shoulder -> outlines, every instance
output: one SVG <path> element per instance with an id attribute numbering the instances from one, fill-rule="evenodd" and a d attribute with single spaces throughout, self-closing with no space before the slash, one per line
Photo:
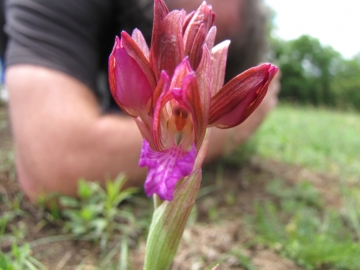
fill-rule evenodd
<path id="1" fill-rule="evenodd" d="M 6 56 L 6 63 L 8 67 L 15 64 L 33 64 L 47 67 L 64 72 L 75 77 L 93 88 L 95 85 L 94 77 L 96 72 L 99 55 L 99 37 L 109 23 L 111 11 L 111 4 L 112 0 L 41 0 L 7 0 L 5 6 L 6 19 L 5 30 L 9 38 L 8 46 Z"/>

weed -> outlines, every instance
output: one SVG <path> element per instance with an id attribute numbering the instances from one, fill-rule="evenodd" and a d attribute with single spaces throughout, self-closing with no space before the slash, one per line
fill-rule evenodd
<path id="1" fill-rule="evenodd" d="M 92 182 L 88 182 L 84 180 L 79 181 L 78 193 L 79 199 L 62 196 L 59 199 L 61 205 L 66 208 L 62 212 L 63 216 L 67 218 L 64 223 L 64 231 L 71 234 L 76 238 L 95 242 L 100 244 L 100 248 L 104 252 L 108 250 L 109 242 L 115 238 L 127 237 L 131 238 L 141 230 L 140 226 L 130 208 L 125 207 L 121 209 L 118 208 L 119 204 L 137 192 L 137 188 L 129 188 L 121 190 L 127 179 L 122 174 L 114 181 L 107 181 L 105 191 L 98 183 Z"/>
<path id="2" fill-rule="evenodd" d="M 31 255 L 31 250 L 30 246 L 27 242 L 21 246 L 19 246 L 15 243 L 12 244 L 11 252 L 7 253 L 8 254 L 0 253 L 0 269 L 3 270 L 15 270 L 19 269 L 30 270 L 39 270 L 46 269 L 44 265 L 43 265 L 37 260 L 33 257 Z"/>
<path id="3" fill-rule="evenodd" d="M 254 270 L 256 269 L 252 262 L 251 263 L 251 259 L 240 250 L 239 249 L 235 249 L 230 252 L 230 253 L 236 256 L 238 260 L 238 265 L 245 269 L 246 270 Z"/>
<path id="4" fill-rule="evenodd" d="M 217 204 L 217 202 L 213 201 L 213 202 L 210 206 L 208 210 L 208 216 L 211 222 L 214 223 L 219 220 L 219 212 Z"/>
<path id="5" fill-rule="evenodd" d="M 16 178 L 15 161 L 14 163 L 15 155 L 14 150 L 4 151 L 3 152 L 0 148 L 0 172 L 5 173 L 8 175 L 8 178 L 14 181 Z M 1 131 L 1 126 L 0 129 Z"/>
<path id="6" fill-rule="evenodd" d="M 21 202 L 24 195 L 19 193 L 11 198 L 6 194 L 0 194 L 0 202 L 6 210 L 0 215 L 0 270 L 15 270 L 19 269 L 30 270 L 41 270 L 46 268 L 41 263 L 32 256 L 32 251 L 29 243 L 23 243 L 23 239 L 25 238 L 27 231 L 26 223 L 20 221 L 15 224 L 12 222 L 17 218 L 22 217 L 26 214 L 21 208 Z M 6 252 L 3 250 L 9 250 Z"/>
<path id="7" fill-rule="evenodd" d="M 278 179 L 271 182 L 267 185 L 266 189 L 268 193 L 275 196 L 280 199 L 281 199 L 282 209 L 284 209 L 286 213 L 290 213 L 297 209 L 300 203 L 302 204 L 319 209 L 324 205 L 318 192 L 309 181 L 303 181 L 296 183 L 294 187 L 290 188 L 286 188 L 284 182 Z"/>
<path id="8" fill-rule="evenodd" d="M 343 184 L 341 188 L 341 189 L 345 204 L 345 206 L 342 212 L 344 213 L 344 217 L 355 232 L 357 236 L 357 239 L 360 239 L 360 195 L 359 197 L 360 192 L 360 188 L 356 187 L 347 187 L 347 186 Z"/>
<path id="9" fill-rule="evenodd" d="M 0 203 L 4 205 L 5 210 L 0 217 L 0 244 L 2 239 L 7 238 L 18 239 L 22 239 L 24 235 L 26 229 L 25 224 L 21 222 L 16 226 L 12 225 L 8 226 L 8 224 L 13 221 L 17 217 L 23 217 L 26 213 L 20 208 L 21 202 L 23 198 L 23 194 L 18 194 L 11 199 L 5 194 L 0 194 Z M 7 227 L 9 227 L 13 234 L 7 235 L 5 234 Z"/>

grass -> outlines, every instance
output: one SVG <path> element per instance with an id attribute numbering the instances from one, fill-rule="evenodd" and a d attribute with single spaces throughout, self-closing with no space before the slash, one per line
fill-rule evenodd
<path id="1" fill-rule="evenodd" d="M 108 181 L 104 190 L 99 184 L 92 182 L 87 182 L 83 179 L 79 181 L 78 193 L 79 199 L 75 199 L 70 197 L 61 196 L 59 199 L 61 205 L 66 208 L 62 212 L 63 217 L 65 217 L 64 228 L 65 233 L 69 233 L 77 238 L 91 241 L 98 242 L 102 251 L 106 253 L 109 240 L 116 235 L 130 235 L 142 228 L 139 228 L 134 216 L 131 212 L 118 209 L 118 205 L 126 199 L 131 197 L 139 189 L 135 188 L 129 188 L 122 190 L 126 180 L 125 175 L 121 175 L 113 181 Z"/>
<path id="2" fill-rule="evenodd" d="M 7 242 L 11 244 L 10 251 L 5 253 L 0 250 L 0 269 L 3 270 L 30 269 L 30 270 L 45 269 L 45 267 L 36 259 L 32 255 L 30 244 L 22 240 L 25 238 L 27 231 L 26 223 L 18 223 L 17 226 L 10 224 L 14 219 L 23 217 L 26 213 L 20 209 L 20 204 L 23 197 L 21 194 L 12 199 L 0 194 L 0 204 L 6 205 L 7 211 L 0 214 L 0 243 Z"/>
<path id="3" fill-rule="evenodd" d="M 268 200 L 254 205 L 255 215 L 249 218 L 249 223 L 256 235 L 254 242 L 264 244 L 308 269 L 360 269 L 360 214 L 360 189 L 358 185 L 360 178 L 360 161 L 359 157 L 360 141 L 360 115 L 355 113 L 346 113 L 308 107 L 293 107 L 289 105 L 282 105 L 277 108 L 261 127 L 256 137 L 251 143 L 254 153 L 264 159 L 269 159 L 302 166 L 310 170 L 337 176 L 340 180 L 339 189 L 341 193 L 342 209 L 333 209 L 323 203 L 319 195 L 310 182 L 301 182 L 292 187 L 288 187 L 282 182 L 278 180 L 271 183 L 267 186 L 268 193 L 275 196 L 276 200 Z"/>
<path id="4" fill-rule="evenodd" d="M 266 159 L 273 159 L 292 164 L 298 164 L 314 170 L 342 176 L 353 179 L 360 177 L 360 160 L 359 156 L 360 142 L 360 115 L 355 113 L 338 112 L 327 109 L 321 109 L 309 107 L 295 107 L 288 105 L 281 105 L 273 112 L 261 127 L 255 139 L 256 143 L 256 150 L 257 154 Z"/>

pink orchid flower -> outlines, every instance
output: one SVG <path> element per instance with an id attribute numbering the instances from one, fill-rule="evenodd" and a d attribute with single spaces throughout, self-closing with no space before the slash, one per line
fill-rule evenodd
<path id="1" fill-rule="evenodd" d="M 245 71 L 224 85 L 224 79 L 227 53 L 230 42 L 226 41 L 214 46 L 216 31 L 214 24 L 215 15 L 210 6 L 203 2 L 196 11 L 188 14 L 183 10 L 169 11 L 163 0 L 154 0 L 154 18 L 152 42 L 149 50 L 141 31 L 135 29 L 131 36 L 125 32 L 121 32 L 121 37 L 116 37 L 114 47 L 109 59 L 109 82 L 112 95 L 123 111 L 135 118 L 144 139 L 139 165 L 148 167 L 148 174 L 145 183 L 145 192 L 149 196 L 157 193 L 162 200 L 172 200 L 175 187 L 179 180 L 191 174 L 198 151 L 204 139 L 207 127 L 214 126 L 221 128 L 230 128 L 242 123 L 258 106 L 267 92 L 268 86 L 278 69 L 270 64 L 263 64 Z"/>

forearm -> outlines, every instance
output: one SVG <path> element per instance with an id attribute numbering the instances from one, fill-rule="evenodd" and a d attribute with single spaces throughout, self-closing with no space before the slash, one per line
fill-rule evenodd
<path id="1" fill-rule="evenodd" d="M 124 172 L 131 180 L 133 184 L 141 185 L 145 179 L 146 173 L 146 169 L 140 168 L 138 164 L 143 139 L 139 130 L 133 118 L 127 116 L 111 115 L 106 115 L 99 118 L 93 130 L 93 140 L 95 144 L 94 155 L 99 151 L 100 155 L 103 159 L 102 161 L 104 168 L 108 168 L 110 174 L 115 176 L 120 172 Z"/>
<path id="2" fill-rule="evenodd" d="M 25 185 L 25 190 L 32 199 L 32 193 L 36 196 L 41 192 L 47 193 L 58 192 L 68 195 L 76 196 L 77 184 L 78 179 L 83 178 L 90 181 L 96 181 L 103 183 L 108 180 L 113 179 L 120 173 L 125 173 L 129 180 L 127 185 L 136 186 L 141 186 L 145 178 L 146 170 L 138 167 L 138 163 L 142 139 L 137 127 L 133 120 L 127 117 L 113 116 L 100 116 L 95 118 L 93 123 L 89 125 L 83 125 L 79 127 L 73 126 L 73 132 L 76 136 L 49 139 L 44 137 L 33 143 L 35 149 L 30 151 L 18 148 L 16 152 L 17 158 L 17 166 L 20 184 Z"/>
<path id="3" fill-rule="evenodd" d="M 82 177 L 88 180 L 102 182 L 108 179 L 113 178 L 121 172 L 125 172 L 133 185 L 143 181 L 146 171 L 137 167 L 142 139 L 134 120 L 129 117 L 117 115 L 101 115 L 96 99 L 89 89 L 81 83 L 62 73 L 33 66 L 15 66 L 7 70 L 6 80 L 10 95 L 10 110 L 16 153 L 16 163 L 19 180 L 25 192 L 31 198 L 35 198 L 41 192 L 59 192 L 74 196 L 76 192 L 77 180 Z"/>

